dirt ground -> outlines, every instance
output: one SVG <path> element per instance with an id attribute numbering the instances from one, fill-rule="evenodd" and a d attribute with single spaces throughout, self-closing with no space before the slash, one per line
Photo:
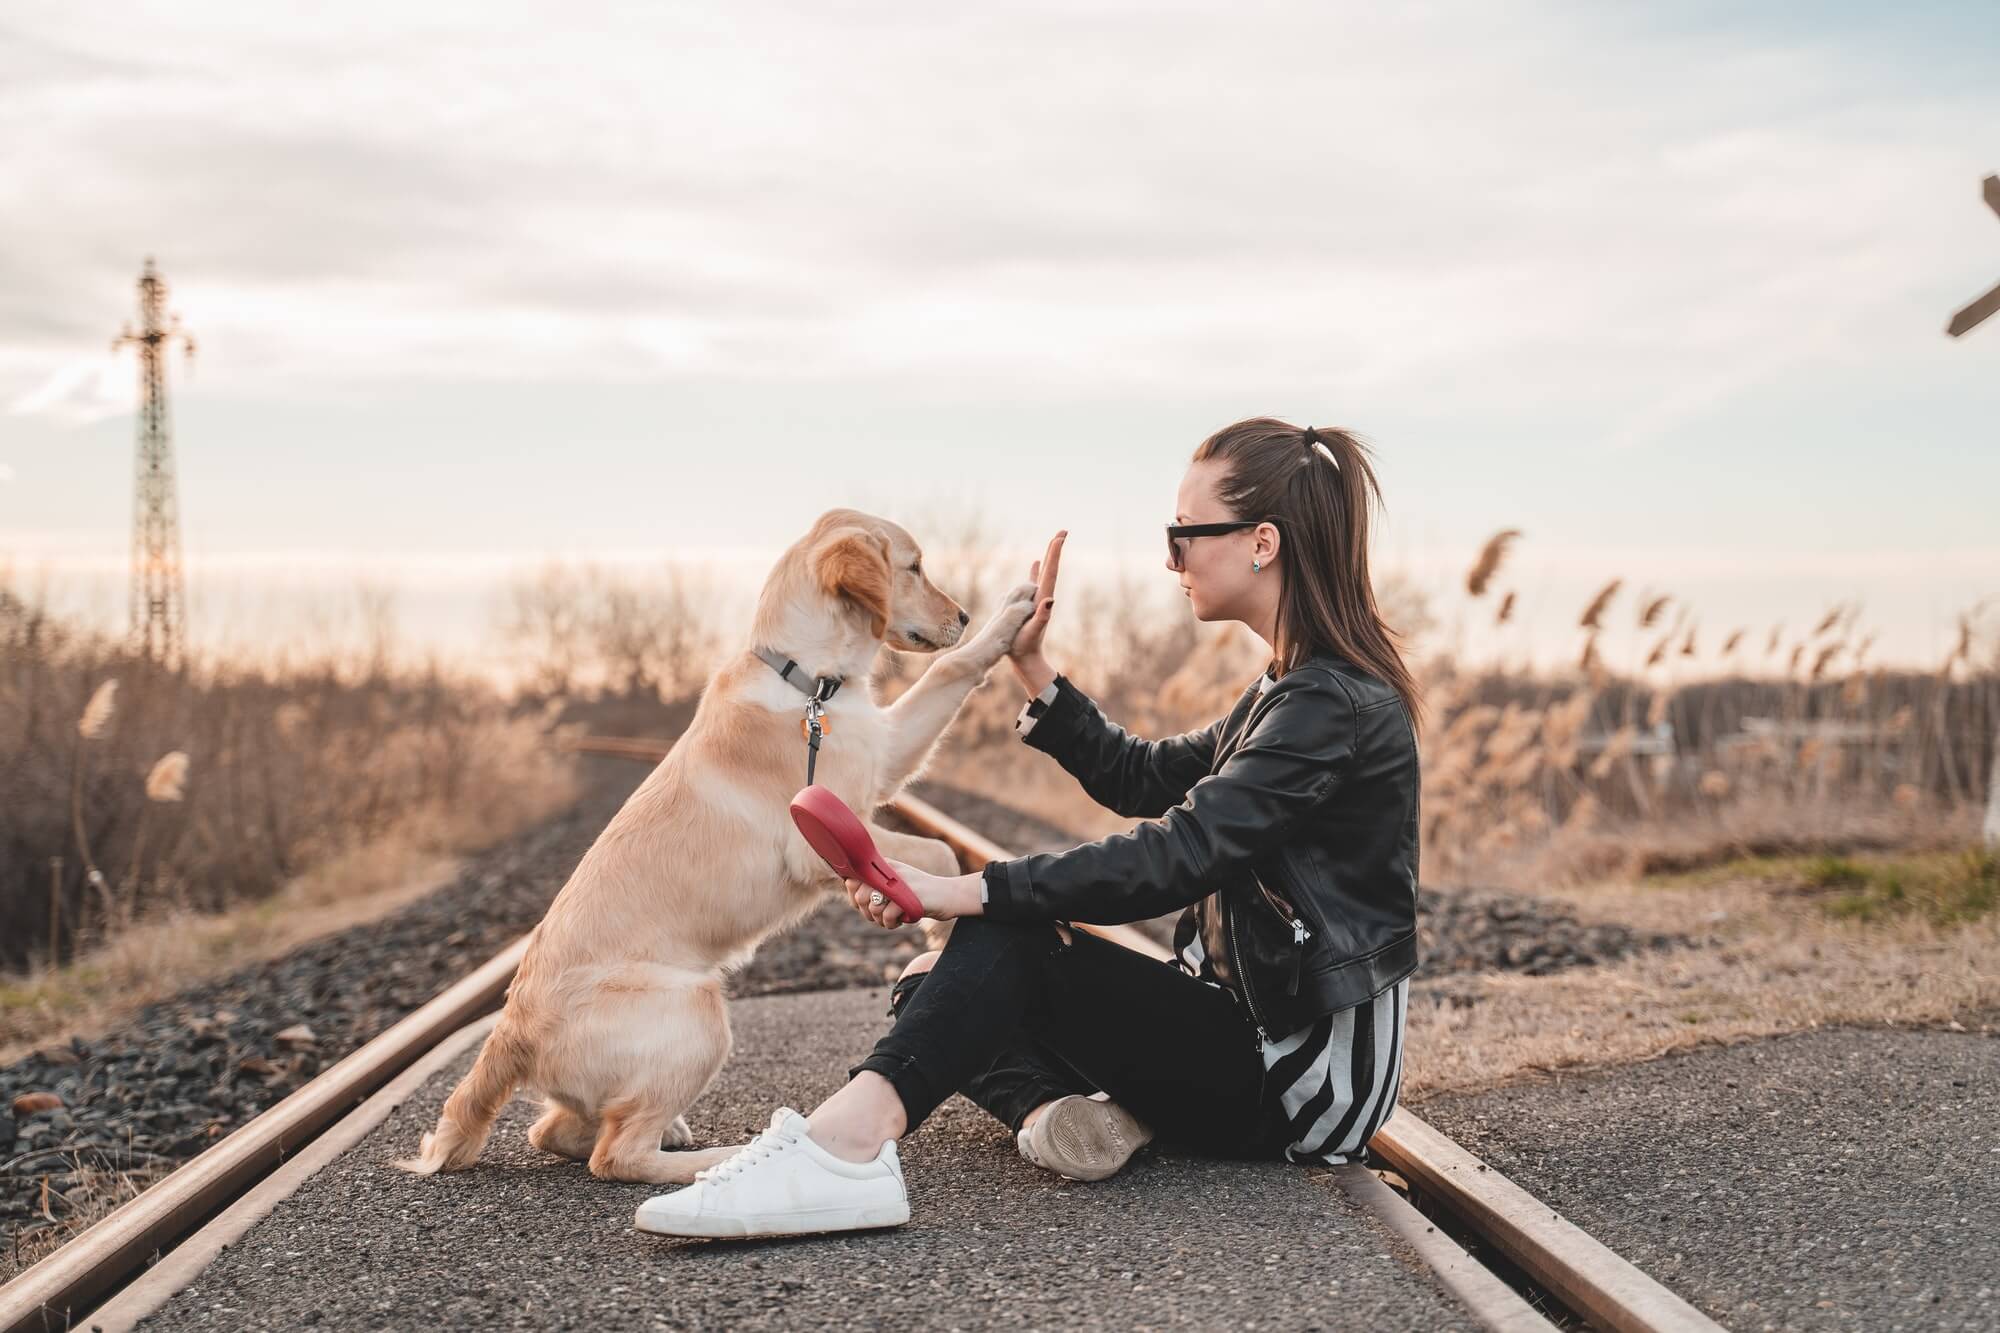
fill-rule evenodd
<path id="1" fill-rule="evenodd" d="M 1767 879 L 1722 877 L 1704 884 L 1610 882 L 1544 891 L 1539 897 L 1567 904 L 1579 919 L 1688 936 L 1698 947 L 1635 953 L 1605 964 L 1537 977 L 1498 971 L 1462 977 L 1429 989 L 1427 1005 L 1412 1004 L 1405 1098 L 1488 1087 L 1537 1072 L 1621 1064 L 1707 1043 L 1724 1043 L 1838 1023 L 1981 1028 L 2000 1018 L 2000 925 L 1992 914 L 1965 924 L 1938 927 L 1919 915 L 1864 921 L 1830 915 L 1826 896 Z"/>

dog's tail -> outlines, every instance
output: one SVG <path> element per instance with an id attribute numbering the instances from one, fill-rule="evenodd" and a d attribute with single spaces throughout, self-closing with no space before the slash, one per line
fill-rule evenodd
<path id="1" fill-rule="evenodd" d="M 470 1071 L 446 1100 L 436 1129 L 423 1136 L 417 1158 L 398 1161 L 397 1167 L 422 1175 L 462 1169 L 477 1161 L 497 1116 L 531 1066 L 532 1050 L 504 1014 L 486 1039 Z"/>

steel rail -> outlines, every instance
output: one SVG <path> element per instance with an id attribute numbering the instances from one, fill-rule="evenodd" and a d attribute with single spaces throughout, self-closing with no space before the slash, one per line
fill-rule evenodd
<path id="1" fill-rule="evenodd" d="M 90 1304 L 248 1189 L 279 1163 L 454 1031 L 498 1005 L 527 946 L 525 934 L 483 965 L 277 1103 L 137 1195 L 0 1288 L 0 1333 L 45 1333 L 79 1327 Z"/>
<path id="2" fill-rule="evenodd" d="M 1482 1238 L 1494 1245 L 1540 1285 L 1597 1327 L 1624 1331 L 1665 1330 L 1716 1330 L 1722 1327 L 1651 1277 L 1559 1215 L 1552 1208 L 1413 1113 L 1398 1108 L 1370 1142 L 1374 1153 Z"/>

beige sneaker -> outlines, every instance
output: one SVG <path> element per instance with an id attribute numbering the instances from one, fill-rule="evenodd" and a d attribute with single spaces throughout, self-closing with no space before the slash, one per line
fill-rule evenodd
<path id="1" fill-rule="evenodd" d="M 1017 1133 L 1017 1146 L 1025 1160 L 1071 1179 L 1087 1181 L 1101 1180 L 1118 1172 L 1138 1149 L 1151 1141 L 1154 1132 L 1116 1102 L 1079 1095 L 1068 1095 L 1055 1100 L 1031 1125 Z"/>

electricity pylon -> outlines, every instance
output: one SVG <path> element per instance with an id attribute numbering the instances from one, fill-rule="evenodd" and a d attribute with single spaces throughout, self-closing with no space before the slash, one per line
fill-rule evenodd
<path id="1" fill-rule="evenodd" d="M 166 353 L 177 340 L 191 361 L 195 350 L 194 338 L 182 329 L 179 316 L 165 314 L 167 286 L 148 257 L 139 280 L 140 324 L 136 331 L 128 323 L 112 344 L 114 352 L 129 344 L 138 350 L 141 403 L 137 426 L 135 494 L 130 595 L 130 630 L 135 648 L 171 670 L 178 670 L 183 661 L 185 600 L 165 369 Z"/>

